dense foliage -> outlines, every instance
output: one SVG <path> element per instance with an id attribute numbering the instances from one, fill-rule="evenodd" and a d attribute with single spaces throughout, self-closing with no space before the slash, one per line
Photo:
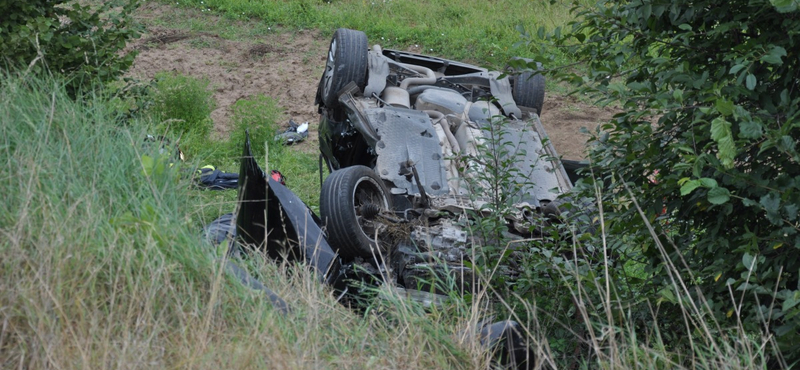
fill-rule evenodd
<path id="1" fill-rule="evenodd" d="M 75 89 L 90 83 L 96 78 L 102 81 L 110 81 L 117 77 L 132 64 L 135 53 L 119 53 L 126 47 L 126 41 L 139 36 L 139 31 L 134 27 L 130 27 L 130 14 L 139 4 L 139 0 L 121 0 L 107 1 L 98 6 L 84 5 L 77 1 L 57 0 L 36 0 L 32 1 L 0 0 L 0 11 L 3 19 L 0 28 L 0 63 L 13 69 L 19 68 L 27 72 L 39 73 L 47 71 L 71 77 L 70 89 Z"/>
<path id="2" fill-rule="evenodd" d="M 768 328 L 789 359 L 800 359 L 800 296 L 798 285 L 800 238 L 800 157 L 797 146 L 800 130 L 800 4 L 796 0 L 636 0 L 619 2 L 601 2 L 595 7 L 580 10 L 571 30 L 553 33 L 554 46 L 566 49 L 586 66 L 573 74 L 566 68 L 550 72 L 576 85 L 580 93 L 620 107 L 622 112 L 596 132 L 590 156 L 604 197 L 611 235 L 639 239 L 637 250 L 628 252 L 644 256 L 647 286 L 641 292 L 662 303 L 661 313 L 673 311 L 676 332 L 685 332 L 686 320 L 679 308 L 690 302 L 705 302 L 720 326 L 705 329 L 714 332 L 735 326 L 754 334 Z M 588 195 L 594 194 L 594 186 L 587 186 Z M 651 232 L 644 224 L 651 223 L 656 228 Z"/>

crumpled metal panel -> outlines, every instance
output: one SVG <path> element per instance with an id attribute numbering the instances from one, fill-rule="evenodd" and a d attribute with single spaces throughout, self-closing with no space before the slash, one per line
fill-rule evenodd
<path id="1" fill-rule="evenodd" d="M 368 120 L 374 127 L 380 139 L 376 144 L 377 160 L 376 171 L 382 179 L 392 182 L 395 188 L 403 189 L 410 194 L 420 194 L 419 189 L 413 176 L 411 167 L 415 165 L 425 192 L 429 195 L 447 194 L 449 190 L 442 152 L 437 134 L 428 115 L 423 112 L 407 109 L 386 107 L 366 109 L 364 113 Z"/>

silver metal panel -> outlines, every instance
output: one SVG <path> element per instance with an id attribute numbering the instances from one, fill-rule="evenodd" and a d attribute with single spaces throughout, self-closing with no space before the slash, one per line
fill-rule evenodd
<path id="1" fill-rule="evenodd" d="M 512 184 L 517 184 L 518 189 L 507 189 L 507 191 L 515 191 L 513 196 L 516 202 L 526 201 L 536 206 L 540 205 L 541 201 L 553 201 L 561 194 L 569 190 L 560 179 L 560 161 L 553 162 L 550 154 L 542 144 L 542 136 L 536 131 L 532 122 L 527 121 L 513 120 L 504 128 L 508 133 L 503 140 L 513 147 L 510 155 L 515 156 L 513 165 L 515 169 Z M 490 137 L 488 131 L 484 131 L 484 137 Z"/>
<path id="2" fill-rule="evenodd" d="M 405 189 L 409 194 L 419 194 L 419 190 L 411 172 L 411 166 L 415 165 L 426 193 L 430 195 L 447 194 L 449 190 L 442 152 L 437 134 L 428 115 L 422 112 L 408 109 L 387 107 L 366 109 L 364 113 L 370 123 L 375 127 L 379 140 L 376 144 L 377 160 L 376 170 L 380 177 L 393 183 L 395 188 Z"/>

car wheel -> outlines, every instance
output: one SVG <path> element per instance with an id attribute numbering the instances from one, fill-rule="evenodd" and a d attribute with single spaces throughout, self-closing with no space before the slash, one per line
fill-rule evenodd
<path id="1" fill-rule="evenodd" d="M 356 165 L 333 171 L 324 182 L 321 190 L 320 203 L 320 212 L 323 223 L 327 227 L 328 242 L 343 258 L 348 259 L 359 257 L 372 258 L 379 244 L 376 240 L 376 235 L 381 235 L 386 227 L 376 217 L 382 211 L 391 210 L 391 199 L 382 181 L 373 170 L 365 166 Z M 381 249 L 381 255 L 385 255 L 386 251 Z"/>
<path id="2" fill-rule="evenodd" d="M 528 71 L 512 76 L 512 96 L 516 104 L 519 106 L 535 109 L 537 114 L 541 115 L 544 100 L 545 90 L 545 77 L 540 73 Z"/>
<path id="3" fill-rule="evenodd" d="M 329 47 L 325 68 L 320 84 L 321 99 L 326 106 L 333 107 L 338 106 L 338 92 L 351 82 L 355 83 L 362 91 L 366 84 L 366 77 L 368 65 L 368 46 L 366 33 L 360 31 L 341 28 L 335 31 Z"/>

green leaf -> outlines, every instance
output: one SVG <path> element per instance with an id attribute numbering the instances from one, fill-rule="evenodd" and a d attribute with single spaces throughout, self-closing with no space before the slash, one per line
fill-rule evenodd
<path id="1" fill-rule="evenodd" d="M 731 74 L 735 74 L 744 68 L 745 68 L 745 65 L 741 64 L 737 64 L 732 67 L 729 72 Z"/>
<path id="2" fill-rule="evenodd" d="M 659 291 L 660 298 L 658 299 L 659 303 L 664 301 L 675 304 L 678 303 L 677 297 L 675 295 L 671 290 L 670 288 L 663 288 L 663 289 Z"/>
<path id="3" fill-rule="evenodd" d="M 744 120 L 739 123 L 739 132 L 738 136 L 741 138 L 750 139 L 760 138 L 763 134 L 763 126 L 759 121 Z"/>
<path id="4" fill-rule="evenodd" d="M 770 0 L 770 3 L 775 7 L 777 11 L 781 13 L 785 13 L 792 12 L 796 10 L 800 7 L 800 3 L 796 0 Z"/>
<path id="5" fill-rule="evenodd" d="M 786 50 L 782 47 L 777 46 L 772 48 L 769 52 L 761 57 L 761 61 L 771 64 L 779 65 L 783 64 L 782 57 L 786 56 L 787 54 Z"/>
<path id="6" fill-rule="evenodd" d="M 681 102 L 683 101 L 683 90 L 677 89 L 673 91 L 673 97 L 676 101 Z"/>
<path id="7" fill-rule="evenodd" d="M 717 157 L 718 157 L 724 167 L 729 169 L 733 167 L 733 160 L 736 154 L 736 150 L 731 131 L 731 123 L 726 120 L 722 117 L 718 117 L 711 122 L 711 138 L 717 143 L 718 147 Z"/>
<path id="8" fill-rule="evenodd" d="M 718 185 L 717 181 L 715 179 L 709 178 L 703 178 L 699 179 L 701 186 L 702 186 L 706 188 L 712 189 L 717 187 Z"/>
<path id="9" fill-rule="evenodd" d="M 793 221 L 797 219 L 800 214 L 800 205 L 796 204 L 787 204 L 782 208 L 784 209 L 784 213 L 789 221 Z"/>
<path id="10" fill-rule="evenodd" d="M 756 77 L 752 74 L 747 74 L 746 81 L 746 85 L 747 89 L 752 90 L 754 90 L 756 86 L 757 82 L 757 81 Z"/>
<path id="11" fill-rule="evenodd" d="M 781 137 L 776 141 L 776 147 L 780 150 L 786 152 L 793 152 L 795 149 L 795 139 L 790 136 L 786 135 L 785 135 Z"/>
<path id="12" fill-rule="evenodd" d="M 800 300 L 797 296 L 797 294 L 795 294 L 786 299 L 782 304 L 782 311 L 786 311 L 792 308 L 797 305 L 800 301 Z"/>
<path id="13" fill-rule="evenodd" d="M 724 98 L 718 98 L 715 104 L 716 108 L 722 115 L 727 116 L 731 115 L 733 112 L 734 106 L 733 102 Z"/>
<path id="14" fill-rule="evenodd" d="M 728 189 L 721 187 L 717 187 L 710 190 L 707 195 L 707 198 L 710 203 L 717 205 L 723 204 L 729 201 L 730 197 L 730 192 Z"/>
<path id="15" fill-rule="evenodd" d="M 685 23 L 678 25 L 678 28 L 682 30 L 691 31 L 692 29 L 691 25 Z"/>
<path id="16" fill-rule="evenodd" d="M 781 223 L 779 212 L 780 206 L 780 198 L 774 193 L 770 193 L 761 197 L 759 202 L 767 213 L 767 218 L 775 224 Z"/>
<path id="17" fill-rule="evenodd" d="M 749 271 L 753 271 L 755 268 L 755 260 L 754 256 L 750 255 L 749 253 L 745 253 L 742 257 L 742 263 L 745 268 Z"/>
<path id="18" fill-rule="evenodd" d="M 758 202 L 755 201 L 751 199 L 745 198 L 741 199 L 741 200 L 744 206 L 750 207 L 758 205 Z"/>
<path id="19" fill-rule="evenodd" d="M 692 180 L 684 182 L 680 189 L 680 192 L 681 196 L 685 196 L 693 191 L 701 185 L 699 180 Z"/>

